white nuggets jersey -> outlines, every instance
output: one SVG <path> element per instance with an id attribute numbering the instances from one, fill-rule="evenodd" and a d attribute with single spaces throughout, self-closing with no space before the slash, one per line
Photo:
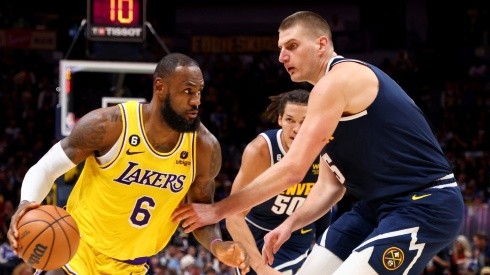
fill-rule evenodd
<path id="1" fill-rule="evenodd" d="M 82 172 L 68 200 L 67 209 L 77 222 L 83 239 L 95 250 L 109 257 L 120 260 L 127 260 L 154 255 L 164 248 L 179 224 L 171 222 L 170 215 L 183 199 L 195 177 L 196 145 L 197 132 L 182 133 L 176 145 L 171 151 L 164 153 L 158 152 L 151 146 L 145 133 L 142 112 L 142 104 L 137 102 L 127 102 L 119 105 L 122 115 L 123 130 L 118 141 L 111 150 L 113 157 L 101 164 L 100 159 L 93 156 L 87 158 Z"/>

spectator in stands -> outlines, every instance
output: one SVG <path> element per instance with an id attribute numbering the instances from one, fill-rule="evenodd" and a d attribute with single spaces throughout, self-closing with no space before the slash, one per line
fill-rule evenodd
<path id="1" fill-rule="evenodd" d="M 471 246 L 469 241 L 467 237 L 463 235 L 459 235 L 453 245 L 451 260 L 451 275 L 464 275 L 475 274 L 472 268 L 473 255 Z"/>
<path id="2" fill-rule="evenodd" d="M 477 271 L 476 269 L 477 275 L 482 270 L 484 266 L 490 266 L 490 247 L 488 241 L 488 237 L 486 233 L 484 232 L 478 232 L 473 235 L 472 240 L 473 238 L 473 256 L 476 261 L 477 265 Z"/>
<path id="3" fill-rule="evenodd" d="M 6 230 L 4 233 L 3 229 L 0 229 L 0 275 L 10 275 L 15 267 L 21 260 L 14 253 L 7 240 L 6 235 Z"/>
<path id="4" fill-rule="evenodd" d="M 217 275 L 217 273 L 215 269 L 213 267 L 209 266 L 207 267 L 206 267 L 204 271 L 204 275 Z"/>
<path id="5" fill-rule="evenodd" d="M 180 259 L 181 270 L 183 275 L 200 275 L 201 273 L 201 268 L 196 265 L 195 262 L 196 261 L 194 257 L 192 255 L 188 254 L 184 256 L 183 256 L 181 260 Z"/>
<path id="6" fill-rule="evenodd" d="M 448 274 L 450 268 L 451 260 L 450 247 L 446 247 L 435 255 L 426 267 L 424 271 L 423 275 L 444 275 Z"/>

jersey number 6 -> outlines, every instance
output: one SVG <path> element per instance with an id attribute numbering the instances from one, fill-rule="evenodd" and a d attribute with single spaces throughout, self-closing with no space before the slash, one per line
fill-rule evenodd
<path id="1" fill-rule="evenodd" d="M 135 206 L 131 215 L 129 219 L 130 224 L 131 224 L 136 227 L 145 227 L 149 222 L 151 215 L 150 211 L 148 210 L 154 209 L 156 204 L 155 202 L 151 197 L 143 196 L 136 201 Z"/>

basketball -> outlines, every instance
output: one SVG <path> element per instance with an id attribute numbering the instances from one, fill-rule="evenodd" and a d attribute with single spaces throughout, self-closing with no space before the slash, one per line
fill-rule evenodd
<path id="1" fill-rule="evenodd" d="M 61 267 L 69 261 L 76 253 L 79 243 L 80 236 L 78 227 L 72 216 L 62 208 L 52 205 L 42 205 L 38 207 L 27 212 L 22 216 L 17 225 L 19 233 L 18 244 L 18 248 L 19 256 L 28 264 L 37 269 L 44 270 L 53 270 Z"/>

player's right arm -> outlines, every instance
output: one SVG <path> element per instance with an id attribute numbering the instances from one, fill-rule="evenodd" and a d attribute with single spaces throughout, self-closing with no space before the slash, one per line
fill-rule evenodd
<path id="1" fill-rule="evenodd" d="M 88 113 L 79 120 L 69 136 L 52 146 L 48 152 L 34 165 L 29 169 L 22 182 L 20 203 L 12 218 L 7 236 L 12 247 L 15 253 L 17 253 L 17 240 L 18 236 L 17 225 L 20 218 L 29 210 L 38 207 L 50 191 L 55 180 L 84 160 L 92 154 L 101 155 L 105 153 L 115 144 L 122 130 L 121 115 L 119 107 L 113 106 L 114 107 L 103 108 L 92 111 Z"/>
<path id="2" fill-rule="evenodd" d="M 269 149 L 267 143 L 263 137 L 258 136 L 247 145 L 242 155 L 242 159 L 240 169 L 233 183 L 232 187 L 231 194 L 235 193 L 247 186 L 253 179 L 268 168 L 270 167 L 271 163 Z M 250 266 L 259 274 L 280 274 L 280 273 L 264 263 L 260 252 L 257 247 L 256 242 L 245 220 L 245 217 L 251 209 L 246 210 L 246 211 L 230 216 L 226 219 L 226 225 L 229 232 L 235 241 L 239 241 L 245 248 L 250 258 Z"/>

